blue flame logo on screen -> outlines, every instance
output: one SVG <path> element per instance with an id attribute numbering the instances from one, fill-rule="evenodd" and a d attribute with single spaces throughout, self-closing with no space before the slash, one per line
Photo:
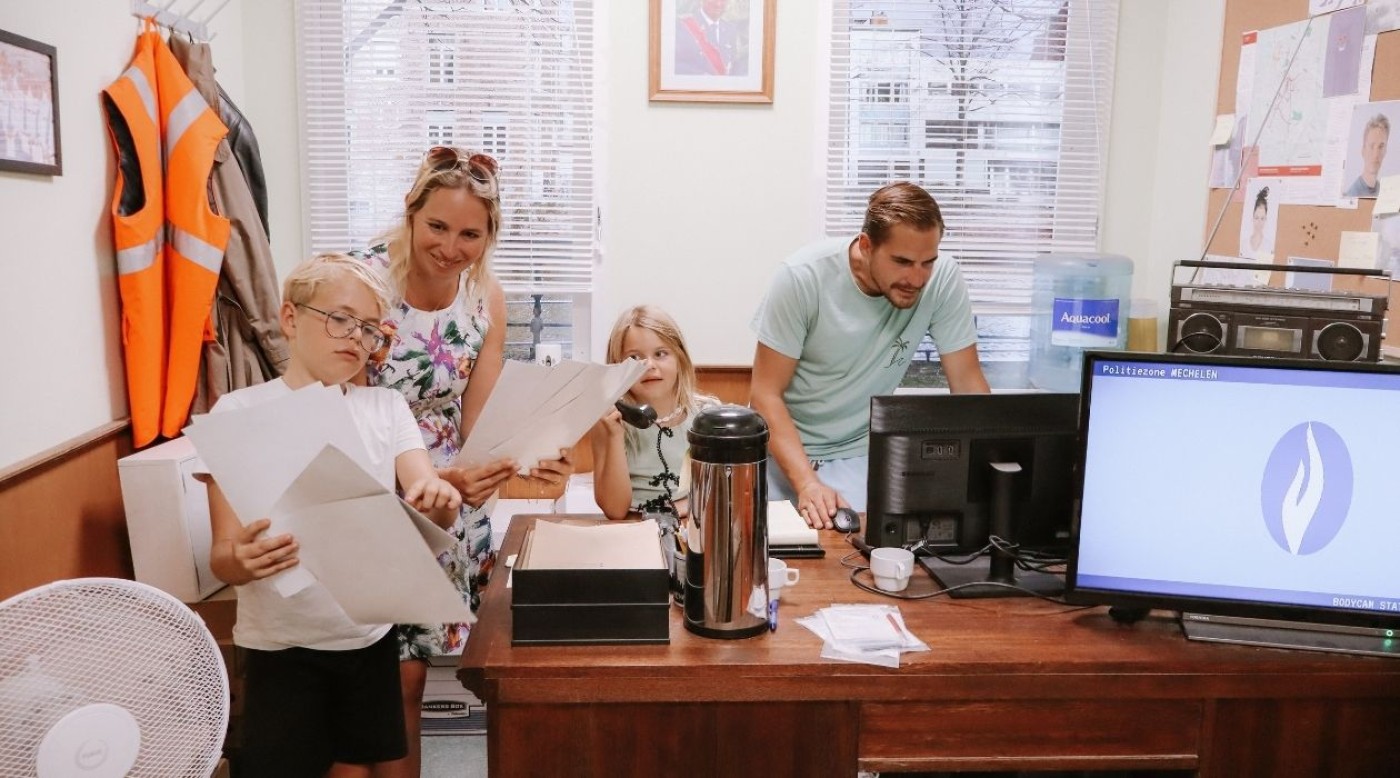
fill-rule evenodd
<path id="1" fill-rule="evenodd" d="M 1284 434 L 1275 445 L 1264 470 L 1261 493 L 1263 517 L 1270 535 L 1282 549 L 1293 555 L 1312 554 L 1326 547 L 1340 531 L 1349 511 L 1353 490 L 1353 468 L 1350 454 L 1341 436 L 1328 425 L 1314 421 L 1297 425 Z"/>

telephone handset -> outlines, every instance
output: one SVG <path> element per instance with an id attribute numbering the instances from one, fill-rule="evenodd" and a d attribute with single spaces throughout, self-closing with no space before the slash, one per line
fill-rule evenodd
<path id="1" fill-rule="evenodd" d="M 656 422 L 657 416 L 656 411 L 647 404 L 634 405 L 618 400 L 615 404 L 616 409 L 620 412 L 624 422 L 638 429 L 646 429 Z"/>

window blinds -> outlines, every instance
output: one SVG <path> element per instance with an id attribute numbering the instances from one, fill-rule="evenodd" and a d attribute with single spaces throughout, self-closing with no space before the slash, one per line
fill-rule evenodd
<path id="1" fill-rule="evenodd" d="M 504 222 L 492 265 L 509 292 L 589 292 L 593 278 L 595 201 L 593 137 L 593 0 L 455 0 L 298 0 L 297 21 L 309 229 L 313 251 L 341 251 L 364 246 L 402 217 L 403 199 L 424 152 L 432 145 L 451 145 L 487 152 L 498 159 Z"/>
<path id="2" fill-rule="evenodd" d="M 969 283 L 976 314 L 1029 314 L 1032 259 L 1040 253 L 1094 251 L 1097 247 L 1118 12 L 1118 0 L 834 0 L 825 222 L 828 234 L 836 236 L 858 233 L 869 193 L 888 182 L 907 179 L 923 185 L 938 201 L 948 227 L 939 252 L 958 258 Z"/>

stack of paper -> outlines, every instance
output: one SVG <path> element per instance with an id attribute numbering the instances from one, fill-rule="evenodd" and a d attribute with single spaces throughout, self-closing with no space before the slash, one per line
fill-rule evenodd
<path id="1" fill-rule="evenodd" d="M 453 538 L 403 501 L 368 472 L 368 456 L 340 388 L 316 384 L 257 406 L 195 417 L 186 432 L 242 524 L 265 518 L 272 520 L 267 536 L 290 532 L 299 543 L 299 565 L 270 579 L 281 595 L 289 597 L 319 581 L 352 620 L 365 624 L 394 623 L 469 622 L 475 620 L 435 558 L 452 544 Z"/>
<path id="2" fill-rule="evenodd" d="M 902 652 L 929 650 L 928 646 L 910 633 L 904 623 L 898 607 L 889 605 L 857 604 L 841 605 L 837 604 L 820 610 L 811 616 L 795 620 L 824 640 L 821 657 L 898 668 Z"/>
<path id="3" fill-rule="evenodd" d="M 818 530 L 807 525 L 806 521 L 802 518 L 793 504 L 787 500 L 769 501 L 767 508 L 768 538 L 770 548 L 786 546 L 819 546 Z"/>
<path id="4" fill-rule="evenodd" d="M 548 521 L 536 521 L 529 536 L 528 544 L 521 552 L 518 569 L 580 570 L 585 569 L 662 569 L 666 567 L 660 551 L 658 523 L 652 518 L 641 522 L 623 522 L 577 526 Z"/>
<path id="5" fill-rule="evenodd" d="M 520 464 L 519 472 L 525 474 L 542 460 L 558 458 L 560 450 L 574 445 L 646 371 L 646 363 L 631 359 L 612 365 L 600 365 L 566 360 L 552 367 L 514 361 L 507 361 L 496 384 L 458 457 L 458 464 L 513 458 Z"/>

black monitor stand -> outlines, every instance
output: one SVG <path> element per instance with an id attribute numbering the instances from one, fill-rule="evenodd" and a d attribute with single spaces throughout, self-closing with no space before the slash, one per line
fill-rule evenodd
<path id="1" fill-rule="evenodd" d="M 1001 548 L 993 546 L 988 556 L 976 559 L 966 564 L 953 564 L 929 557 L 920 558 L 920 562 L 954 598 L 967 599 L 1017 597 L 1039 594 L 1049 597 L 1063 594 L 1064 579 L 1051 574 L 1029 571 L 1017 571 L 1014 556 Z M 1021 464 L 1014 462 L 991 462 L 993 485 L 992 499 L 990 505 L 990 534 L 1010 544 L 1015 542 L 1015 536 L 1012 507 L 1015 482 L 1024 473 Z M 962 585 L 984 583 L 989 585 Z"/>

